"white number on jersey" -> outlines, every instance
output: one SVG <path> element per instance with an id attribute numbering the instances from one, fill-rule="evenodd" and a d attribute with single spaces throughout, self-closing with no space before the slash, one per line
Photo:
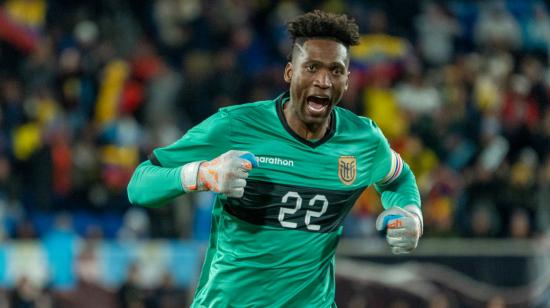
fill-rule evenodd
<path id="1" fill-rule="evenodd" d="M 302 197 L 298 193 L 293 191 L 290 191 L 284 195 L 282 199 L 282 203 L 289 203 L 289 198 L 293 198 L 296 200 L 295 203 L 294 208 L 289 208 L 281 207 L 279 213 L 278 218 L 281 225 L 286 228 L 297 228 L 297 223 L 284 220 L 286 214 L 291 215 L 295 214 L 301 207 L 302 203 Z M 316 202 L 322 202 L 322 207 L 320 211 L 316 211 L 308 209 L 305 216 L 305 223 L 308 230 L 315 231 L 319 231 L 321 227 L 320 225 L 311 223 L 311 217 L 318 218 L 326 212 L 329 204 L 326 196 L 317 194 L 311 199 L 308 204 L 310 207 L 314 207 Z"/>

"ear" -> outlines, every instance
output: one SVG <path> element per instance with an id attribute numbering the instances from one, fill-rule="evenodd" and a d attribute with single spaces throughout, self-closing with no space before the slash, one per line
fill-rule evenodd
<path id="1" fill-rule="evenodd" d="M 291 83 L 293 72 L 293 66 L 291 62 L 288 62 L 285 67 L 284 74 L 284 79 L 286 83 Z"/>
<path id="2" fill-rule="evenodd" d="M 348 90 L 349 84 L 350 71 L 348 70 L 347 74 L 346 78 L 347 76 L 344 88 L 344 92 L 346 92 Z"/>

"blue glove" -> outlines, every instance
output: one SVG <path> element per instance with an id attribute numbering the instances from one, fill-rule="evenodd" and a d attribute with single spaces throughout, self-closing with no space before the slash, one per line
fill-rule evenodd
<path id="1" fill-rule="evenodd" d="M 376 223 L 376 228 L 378 231 L 387 230 L 386 235 L 386 239 L 391 248 L 393 254 L 400 254 L 409 253 L 417 247 L 419 239 L 423 231 L 423 221 L 422 214 L 419 207 L 414 205 L 409 205 L 403 208 L 395 206 L 385 210 L 378 216 Z"/>

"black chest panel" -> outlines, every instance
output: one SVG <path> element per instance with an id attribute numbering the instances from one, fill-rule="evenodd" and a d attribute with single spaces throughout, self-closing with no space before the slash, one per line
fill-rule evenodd
<path id="1" fill-rule="evenodd" d="M 336 230 L 342 223 L 346 215 L 350 210 L 364 189 L 349 190 L 345 191 L 320 189 L 316 188 L 277 184 L 266 182 L 248 180 L 243 198 L 229 198 L 224 201 L 224 210 L 230 214 L 240 219 L 253 224 L 270 226 L 314 232 L 331 232 Z"/>

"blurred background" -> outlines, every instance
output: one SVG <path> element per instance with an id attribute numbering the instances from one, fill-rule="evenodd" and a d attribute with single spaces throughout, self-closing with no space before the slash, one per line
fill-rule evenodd
<path id="1" fill-rule="evenodd" d="M 290 46 L 284 23 L 298 14 L 317 8 L 353 16 L 360 26 L 362 44 L 352 49 L 350 88 L 340 106 L 374 119 L 415 173 L 422 196 L 425 227 L 423 239 L 413 256 L 392 257 L 382 236 L 375 232 L 374 220 L 382 208 L 374 190 L 366 190 L 346 220 L 343 238 L 337 256 L 337 303 L 339 307 L 550 307 L 550 7 L 547 1 L 425 1 L 403 0 L 370 1 L 160 0 L 109 0 L 87 1 L 51 0 L 0 0 L 0 307 L 188 307 L 202 262 L 209 230 L 212 193 L 184 196 L 157 210 L 129 206 L 125 188 L 134 168 L 155 148 L 172 142 L 221 107 L 274 97 L 287 89 L 282 76 Z"/>

